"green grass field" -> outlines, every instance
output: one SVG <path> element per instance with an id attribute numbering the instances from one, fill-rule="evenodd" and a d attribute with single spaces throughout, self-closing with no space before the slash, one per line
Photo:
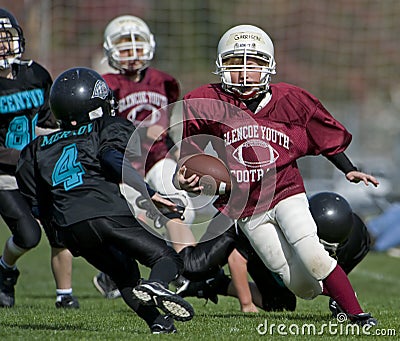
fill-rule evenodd
<path id="1" fill-rule="evenodd" d="M 379 327 L 369 331 L 371 335 L 349 328 L 331 318 L 327 305 L 328 297 L 319 297 L 312 301 L 299 300 L 296 313 L 274 313 L 244 314 L 240 312 L 237 300 L 227 297 L 220 297 L 218 305 L 195 298 L 189 298 L 197 313 L 193 320 L 185 323 L 177 322 L 178 334 L 170 335 L 151 335 L 146 325 L 123 303 L 122 299 L 108 300 L 101 297 L 92 285 L 92 277 L 98 272 L 81 258 L 75 258 L 73 273 L 74 294 L 79 298 L 81 309 L 73 311 L 59 310 L 55 308 L 55 287 L 50 268 L 49 256 L 50 249 L 44 236 L 39 246 L 21 258 L 18 265 L 21 273 L 16 289 L 16 306 L 11 309 L 0 309 L 0 340 L 145 340 L 156 339 L 195 340 L 247 340 L 279 338 L 306 340 L 313 338 L 325 340 L 353 339 L 378 340 L 400 340 L 399 294 L 400 260 L 381 254 L 370 253 L 362 263 L 351 273 L 350 278 L 366 311 L 370 311 L 379 321 Z M 0 223 L 0 242 L 2 246 L 9 235 L 8 229 Z M 147 269 L 143 269 L 143 275 L 147 276 Z"/>

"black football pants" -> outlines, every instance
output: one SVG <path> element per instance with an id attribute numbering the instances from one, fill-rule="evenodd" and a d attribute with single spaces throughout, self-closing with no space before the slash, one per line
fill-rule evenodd
<path id="1" fill-rule="evenodd" d="M 4 221 L 6 223 L 13 235 L 13 242 L 19 247 L 28 250 L 37 246 L 41 238 L 41 228 L 40 226 L 31 213 L 31 210 L 28 204 L 24 198 L 20 193 L 19 190 L 0 190 L 0 214 Z"/>

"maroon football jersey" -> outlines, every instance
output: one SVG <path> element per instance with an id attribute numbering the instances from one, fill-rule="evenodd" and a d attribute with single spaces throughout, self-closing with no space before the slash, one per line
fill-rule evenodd
<path id="1" fill-rule="evenodd" d="M 115 96 L 118 101 L 118 110 L 117 115 L 127 119 L 140 129 L 144 128 L 143 134 L 140 134 L 142 150 L 142 157 L 134 163 L 135 168 L 145 175 L 149 169 L 151 169 L 156 162 L 168 156 L 168 129 L 170 125 L 170 110 L 158 110 L 172 103 L 176 102 L 180 94 L 179 86 L 177 80 L 171 76 L 163 72 L 153 68 L 147 68 L 141 81 L 139 82 L 134 82 L 125 75 L 108 73 L 102 76 L 113 91 Z M 162 126 L 165 132 L 160 140 L 154 141 L 146 137 L 145 131 L 147 127 L 156 124 Z"/>
<path id="2" fill-rule="evenodd" d="M 183 138 L 181 148 L 181 157 L 200 152 L 210 143 L 221 159 L 225 161 L 232 174 L 234 189 L 227 203 L 225 197 L 216 201 L 216 206 L 234 218 L 246 217 L 263 212 L 273 207 L 280 201 L 288 197 L 305 191 L 303 181 L 296 160 L 307 155 L 319 155 L 330 156 L 344 151 L 351 142 L 351 135 L 323 106 L 317 98 L 301 88 L 283 83 L 270 85 L 272 96 L 267 105 L 255 114 L 247 108 L 244 103 L 223 90 L 219 84 L 209 84 L 198 88 L 185 95 Z"/>

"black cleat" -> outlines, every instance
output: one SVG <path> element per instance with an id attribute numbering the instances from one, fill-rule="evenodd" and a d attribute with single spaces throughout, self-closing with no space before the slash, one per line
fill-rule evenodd
<path id="1" fill-rule="evenodd" d="M 181 275 L 176 282 L 177 289 L 176 293 L 183 297 L 192 296 L 200 298 L 204 298 L 216 304 L 218 303 L 218 294 L 227 295 L 227 287 L 230 282 L 230 278 L 225 274 L 222 268 L 216 275 L 216 276 L 206 280 L 200 281 L 190 281 L 185 278 L 181 279 Z"/>
<path id="2" fill-rule="evenodd" d="M 150 327 L 151 333 L 154 334 L 170 334 L 177 333 L 177 329 L 175 327 L 173 323 L 173 319 L 169 316 L 168 315 L 162 316 L 160 315 Z"/>
<path id="3" fill-rule="evenodd" d="M 377 319 L 373 318 L 370 313 L 361 313 L 356 315 L 348 314 L 347 314 L 351 322 L 360 326 L 366 326 L 364 325 L 375 326 L 379 325 Z"/>
<path id="4" fill-rule="evenodd" d="M 373 318 L 370 313 L 361 313 L 356 315 L 345 313 L 343 309 L 337 304 L 338 303 L 331 298 L 330 297 L 329 304 L 329 308 L 332 313 L 333 318 L 337 318 L 339 314 L 346 314 L 346 315 L 350 322 L 362 326 L 366 325 L 375 326 L 378 324 L 377 319 Z"/>
<path id="5" fill-rule="evenodd" d="M 121 295 L 121 294 L 115 283 L 107 274 L 101 272 L 93 278 L 93 283 L 96 288 L 105 298 L 110 299 L 114 299 L 122 296 Z"/>
<path id="6" fill-rule="evenodd" d="M 339 313 L 344 313 L 344 312 L 337 303 L 336 301 L 331 298 L 330 297 L 329 304 L 329 308 L 331 312 L 333 317 L 336 318 Z"/>
<path id="7" fill-rule="evenodd" d="M 56 301 L 55 306 L 57 307 L 55 308 L 72 309 L 77 309 L 80 307 L 77 298 L 71 295 L 62 295 L 60 301 Z"/>
<path id="8" fill-rule="evenodd" d="M 174 319 L 180 321 L 187 321 L 192 319 L 194 314 L 193 307 L 181 297 L 173 292 L 165 288 L 161 283 L 142 280 L 140 284 L 135 287 L 132 292 L 134 297 L 140 301 L 144 305 L 152 305 L 159 308 Z"/>
<path id="9" fill-rule="evenodd" d="M 9 308 L 14 306 L 15 302 L 15 286 L 20 273 L 19 273 L 18 269 L 12 270 L 8 270 L 1 266 L 0 267 L 0 307 L 5 307 Z"/>

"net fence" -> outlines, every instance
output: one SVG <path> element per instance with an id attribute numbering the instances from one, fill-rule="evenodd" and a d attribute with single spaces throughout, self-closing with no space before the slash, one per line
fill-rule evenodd
<path id="1" fill-rule="evenodd" d="M 117 15 L 130 14 L 143 18 L 148 24 L 156 39 L 156 54 L 152 65 L 172 74 L 179 80 L 184 93 L 202 84 L 219 80 L 212 73 L 215 67 L 216 49 L 220 36 L 229 28 L 238 24 L 254 24 L 264 29 L 274 41 L 277 73 L 272 82 L 283 81 L 301 86 L 316 95 L 323 103 L 353 134 L 353 142 L 348 153 L 354 161 L 364 160 L 364 169 L 381 167 L 387 170 L 391 165 L 400 166 L 399 120 L 400 102 L 400 27 L 398 19 L 400 15 L 400 0 L 321 0 L 317 1 L 301 0 L 193 0 L 189 1 L 173 0 L 84 0 L 22 0 L 8 1 L 0 0 L 0 4 L 14 14 L 23 28 L 27 39 L 27 50 L 25 56 L 36 60 L 47 67 L 54 77 L 67 68 L 75 66 L 88 66 L 102 72 L 108 69 L 107 64 L 101 64 L 103 31 L 107 23 Z M 305 176 L 330 176 L 331 169 L 326 160 L 316 167 L 307 159 L 303 161 Z"/>

